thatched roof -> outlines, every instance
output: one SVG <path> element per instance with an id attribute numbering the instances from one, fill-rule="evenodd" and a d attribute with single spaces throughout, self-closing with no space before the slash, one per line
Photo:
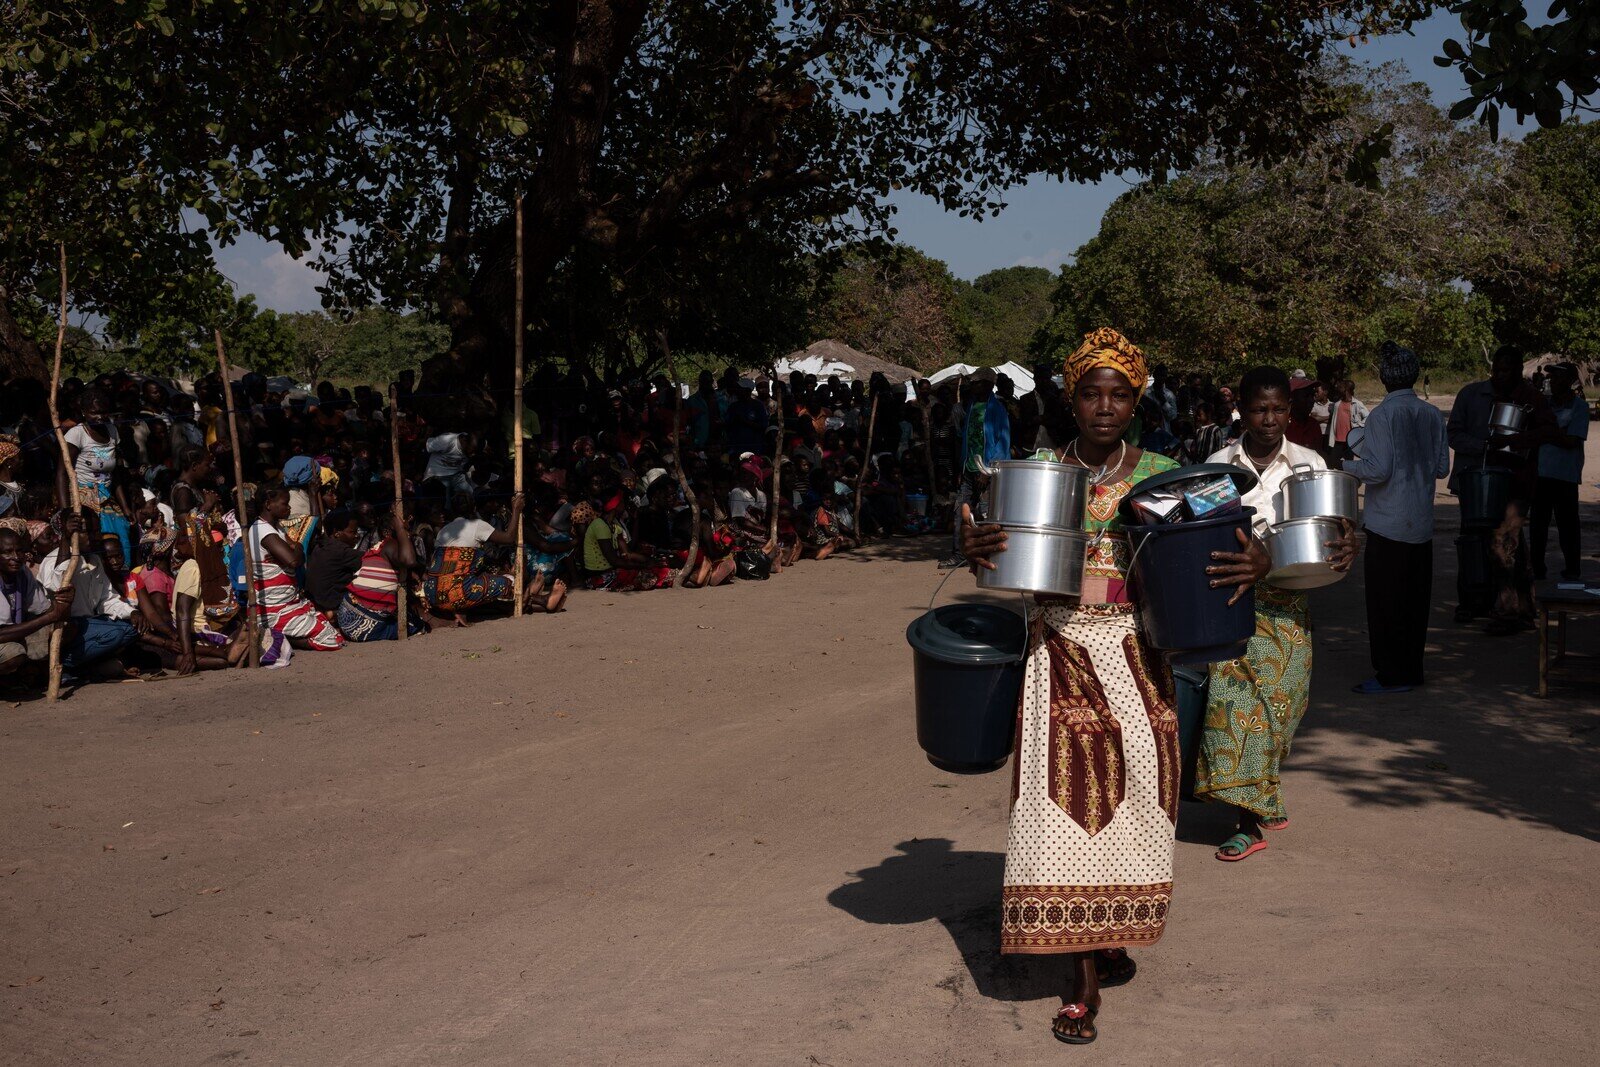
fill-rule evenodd
<path id="1" fill-rule="evenodd" d="M 837 370 L 845 380 L 867 380 L 875 373 L 882 372 L 891 384 L 901 384 L 919 376 L 919 372 L 873 356 L 833 339 L 815 341 L 804 349 L 790 353 L 780 361 L 780 374 L 784 373 L 781 367 L 814 363 L 826 369 L 823 376 L 842 366 L 850 368 L 853 373 Z"/>
<path id="2" fill-rule="evenodd" d="M 1525 377 L 1531 376 L 1534 372 L 1545 368 L 1554 363 L 1569 362 L 1576 366 L 1579 374 L 1579 384 L 1590 386 L 1600 384 L 1600 361 L 1585 361 L 1581 359 L 1574 359 L 1558 353 L 1547 353 L 1525 361 L 1522 371 Z"/>

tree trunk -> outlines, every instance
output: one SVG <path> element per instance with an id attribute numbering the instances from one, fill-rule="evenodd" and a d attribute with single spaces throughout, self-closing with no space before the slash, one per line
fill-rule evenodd
<path id="1" fill-rule="evenodd" d="M 12 315 L 8 303 L 8 293 L 0 289 L 0 376 L 12 379 L 29 379 L 45 383 L 51 369 L 46 362 L 42 346 L 23 331 Z M 64 332 L 58 342 L 57 364 L 59 364 L 59 350 L 64 344 Z"/>
<path id="2" fill-rule="evenodd" d="M 517 240 L 515 271 L 513 422 L 512 439 L 514 470 L 514 499 L 522 498 L 524 490 L 523 400 L 524 352 L 524 302 L 523 279 L 524 262 L 522 246 L 523 222 L 523 200 L 519 194 L 515 202 L 515 225 Z M 519 617 L 524 613 L 526 546 L 523 513 L 519 510 L 514 527 L 515 546 L 514 559 L 514 616 Z"/>

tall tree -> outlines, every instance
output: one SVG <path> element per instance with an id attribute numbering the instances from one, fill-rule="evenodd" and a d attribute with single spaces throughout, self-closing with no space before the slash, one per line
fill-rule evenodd
<path id="1" fill-rule="evenodd" d="M 1049 317 L 1055 280 L 1051 272 L 1039 267 L 1017 266 L 988 272 L 969 282 L 957 282 L 957 296 L 971 330 L 968 361 L 996 365 L 1011 361 L 1025 362 L 1034 335 Z"/>
<path id="2" fill-rule="evenodd" d="M 1349 69 L 1338 75 L 1351 95 L 1349 108 L 1304 155 L 1272 166 L 1204 166 L 1169 184 L 1143 186 L 1121 198 L 1106 214 L 1100 232 L 1062 273 L 1051 321 L 1036 340 L 1036 349 L 1053 358 L 1091 326 L 1114 323 L 1174 365 L 1219 368 L 1260 360 L 1299 365 L 1364 353 L 1385 336 L 1397 336 L 1432 360 L 1481 359 L 1481 345 L 1492 340 L 1493 307 L 1467 286 L 1540 274 L 1555 227 L 1536 201 L 1516 197 L 1511 154 L 1476 127 L 1456 124 L 1429 102 L 1426 86 L 1398 81 L 1396 71 L 1387 69 L 1359 78 Z M 1351 161 L 1376 135 L 1391 139 L 1394 151 L 1379 162 L 1377 183 L 1348 181 Z"/>
<path id="3" fill-rule="evenodd" d="M 995 211 L 1007 185 L 1032 172 L 1086 181 L 1114 171 L 1170 172 L 1190 167 L 1208 147 L 1228 156 L 1281 153 L 1303 143 L 1328 115 L 1317 55 L 1332 37 L 1392 28 L 1426 5 L 1378 0 L 1288 0 L 1280 4 L 1021 0 L 926 0 L 695 0 L 667 5 L 638 0 L 282 1 L 267 16 L 245 0 L 171 6 L 160 0 L 16 1 L 4 45 L 26 84 L 63 112 L 37 129 L 50 151 L 112 114 L 135 131 L 128 160 L 91 160 L 86 182 L 144 173 L 163 190 L 159 205 L 188 204 L 222 241 L 239 224 L 301 252 L 315 245 L 331 275 L 331 293 L 349 305 L 434 306 L 451 331 L 451 347 L 427 372 L 436 385 L 465 388 L 500 378 L 510 346 L 513 195 L 526 193 L 526 287 L 533 324 L 553 328 L 562 310 L 539 300 L 588 257 L 608 283 L 632 290 L 640 304 L 673 307 L 673 272 L 726 270 L 699 252 L 754 224 L 780 236 L 798 253 L 890 230 L 884 193 L 908 187 L 966 215 Z"/>
<path id="4" fill-rule="evenodd" d="M 908 246 L 897 246 L 884 251 L 863 248 L 847 256 L 827 274 L 810 330 L 816 337 L 831 337 L 890 362 L 932 372 L 967 354 L 971 343 L 971 328 L 958 299 L 957 282 L 944 263 Z"/>

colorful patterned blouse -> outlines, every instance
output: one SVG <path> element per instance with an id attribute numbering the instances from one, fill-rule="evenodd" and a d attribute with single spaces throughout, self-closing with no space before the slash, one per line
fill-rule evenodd
<path id="1" fill-rule="evenodd" d="M 1086 504 L 1085 527 L 1091 539 L 1079 603 L 1083 605 L 1129 603 L 1132 599 L 1129 588 L 1130 547 L 1119 512 L 1121 502 L 1134 485 L 1154 475 L 1181 466 L 1177 461 L 1154 452 L 1145 451 L 1127 477 L 1114 483 L 1092 487 Z M 1060 462 L 1056 450 L 1044 449 L 1029 458 Z"/>

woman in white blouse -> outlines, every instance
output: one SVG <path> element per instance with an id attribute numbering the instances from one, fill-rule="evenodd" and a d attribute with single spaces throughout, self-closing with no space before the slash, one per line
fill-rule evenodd
<path id="1" fill-rule="evenodd" d="M 1265 581 L 1256 585 L 1257 628 L 1242 658 L 1211 665 L 1209 696 L 1197 763 L 1195 793 L 1203 799 L 1229 804 L 1239 809 L 1238 831 L 1215 853 L 1218 860 L 1239 861 L 1266 848 L 1263 831 L 1286 829 L 1290 822 L 1281 795 L 1280 768 L 1308 704 L 1312 658 L 1311 629 L 1305 593 L 1280 589 Z M 1208 457 L 1210 462 L 1232 464 L 1256 474 L 1259 482 L 1242 500 L 1255 510 L 1254 527 L 1260 536 L 1283 517 L 1283 482 L 1299 467 L 1327 469 L 1319 454 L 1288 441 L 1290 381 L 1280 369 L 1259 367 L 1245 374 L 1238 393 L 1243 431 L 1239 439 Z M 1356 557 L 1354 527 L 1346 521 L 1342 536 L 1333 543 L 1335 568 L 1347 569 Z"/>

